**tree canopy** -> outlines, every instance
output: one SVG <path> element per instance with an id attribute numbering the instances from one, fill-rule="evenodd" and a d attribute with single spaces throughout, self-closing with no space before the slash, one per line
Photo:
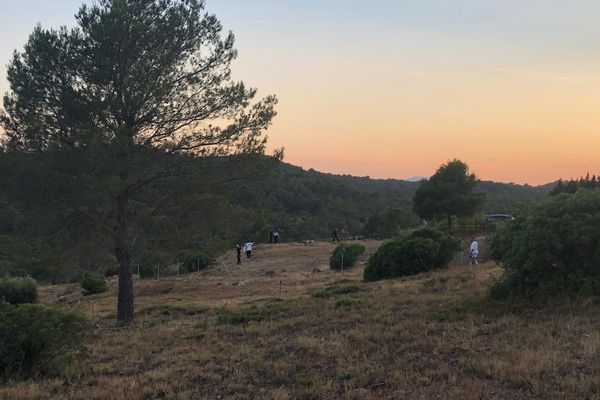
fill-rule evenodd
<path id="1" fill-rule="evenodd" d="M 600 188 L 600 180 L 594 174 L 590 177 L 589 173 L 584 177 L 577 179 L 563 180 L 561 179 L 557 182 L 548 195 L 553 196 L 558 195 L 562 193 L 568 193 L 572 194 L 576 192 L 579 188 L 589 189 L 593 189 Z"/>
<path id="2" fill-rule="evenodd" d="M 483 203 L 485 199 L 485 194 L 481 192 L 473 192 L 479 181 L 474 173 L 470 172 L 468 165 L 461 161 L 455 159 L 439 167 L 435 174 L 428 180 L 422 180 L 413 197 L 414 210 L 421 218 L 430 219 L 445 216 L 448 222 L 448 228 L 451 232 L 451 216 L 465 217 L 473 214 Z"/>
<path id="3" fill-rule="evenodd" d="M 90 6 L 83 5 L 76 16 L 77 26 L 72 29 L 45 29 L 39 26 L 35 28 L 22 52 L 16 52 L 8 67 L 8 79 L 11 90 L 4 98 L 5 115 L 1 119 L 7 138 L 5 145 L 8 150 L 33 155 L 50 152 L 54 154 L 49 165 L 60 173 L 68 202 L 112 239 L 119 268 L 118 321 L 129 324 L 133 319 L 133 294 L 130 267 L 132 248 L 135 242 L 135 202 L 152 203 L 161 201 L 148 188 L 160 181 L 185 173 L 186 162 L 190 157 L 263 153 L 266 142 L 264 132 L 275 115 L 276 98 L 272 96 L 253 102 L 258 91 L 232 79 L 230 65 L 237 55 L 233 33 L 223 34 L 221 24 L 215 16 L 204 12 L 204 2 L 199 0 L 101 0 Z M 186 153 L 189 157 L 172 157 Z"/>

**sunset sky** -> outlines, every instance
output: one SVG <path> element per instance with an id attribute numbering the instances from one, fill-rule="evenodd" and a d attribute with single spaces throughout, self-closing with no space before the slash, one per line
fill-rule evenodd
<path id="1" fill-rule="evenodd" d="M 274 93 L 279 97 L 278 115 L 269 133 L 271 147 L 286 147 L 286 162 L 322 171 L 385 178 L 405 178 L 416 175 L 429 176 L 439 164 L 456 157 L 468 163 L 481 179 L 536 184 L 600 171 L 600 2 L 577 0 L 403 0 L 208 0 L 207 9 L 217 15 L 226 29 L 236 33 L 239 57 L 234 66 L 234 77 L 260 89 L 262 95 Z M 80 0 L 0 0 L 0 92 L 6 92 L 5 67 L 14 48 L 20 49 L 38 21 L 45 27 L 72 26 Z"/>

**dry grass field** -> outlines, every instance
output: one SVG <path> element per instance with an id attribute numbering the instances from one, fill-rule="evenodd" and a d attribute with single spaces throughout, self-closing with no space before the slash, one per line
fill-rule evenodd
<path id="1" fill-rule="evenodd" d="M 600 399 L 600 305 L 593 303 L 547 309 L 517 309 L 484 302 L 487 289 L 501 271 L 493 262 L 477 266 L 458 266 L 410 278 L 373 283 L 362 283 L 362 263 L 347 271 L 331 272 L 326 264 L 333 245 L 325 243 L 257 246 L 253 259 L 235 267 L 232 253 L 223 259 L 227 269 L 216 266 L 197 274 L 151 280 L 135 280 L 137 324 L 131 328 L 115 327 L 116 283 L 112 282 L 108 293 L 83 298 L 76 285 L 41 287 L 40 295 L 42 303 L 80 311 L 96 322 L 96 336 L 88 342 L 89 353 L 87 367 L 71 378 L 16 382 L 0 387 L 0 399 L 429 399 Z M 366 241 L 369 254 L 381 243 Z"/>

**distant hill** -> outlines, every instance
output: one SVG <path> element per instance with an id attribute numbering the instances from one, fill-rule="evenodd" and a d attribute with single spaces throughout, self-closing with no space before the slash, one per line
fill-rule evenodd
<path id="1" fill-rule="evenodd" d="M 215 254 L 231 249 L 233 244 L 242 241 L 266 242 L 272 228 L 280 229 L 282 241 L 329 239 L 332 228 L 338 228 L 344 236 L 361 234 L 369 219 L 392 205 L 412 209 L 412 199 L 419 183 L 394 179 L 379 179 L 324 173 L 265 158 L 260 163 L 250 156 L 192 160 L 194 173 L 184 177 L 175 176 L 151 186 L 136 196 L 136 209 L 128 216 L 135 224 L 136 243 L 132 251 L 134 262 L 150 269 L 159 264 L 167 266 L 192 256 L 199 258 L 199 251 Z M 57 171 L 44 170 L 44 159 L 10 155 L 0 153 L 0 165 L 5 173 L 0 175 L 0 222 L 0 274 L 30 275 L 45 281 L 60 282 L 78 280 L 83 270 L 109 269 L 113 261 L 113 243 L 96 221 L 88 216 L 85 209 L 72 205 L 71 198 L 64 196 L 64 187 L 68 184 Z M 489 213 L 509 213 L 520 203 L 539 200 L 547 195 L 552 185 L 538 187 L 482 181 L 478 188 L 489 195 L 482 211 Z M 94 197 L 96 188 L 90 185 L 87 189 L 89 198 L 100 199 L 94 209 L 98 216 L 113 212 L 103 197 Z M 161 198 L 160 204 L 148 202 L 147 198 Z"/>
<path id="2" fill-rule="evenodd" d="M 501 183 L 489 181 L 483 181 L 478 184 L 478 189 L 487 193 L 486 203 L 484 205 L 484 212 L 492 214 L 495 213 L 511 213 L 519 204 L 530 201 L 537 201 L 546 197 L 554 184 L 549 184 L 538 186 L 522 185 L 511 183 Z"/>
<path id="3" fill-rule="evenodd" d="M 413 182 L 420 182 L 421 180 L 428 179 L 428 177 L 420 176 L 415 176 L 405 179 L 406 181 Z"/>
<path id="4" fill-rule="evenodd" d="M 250 182 L 242 186 L 231 201 L 245 208 L 258 209 L 268 215 L 268 224 L 284 229 L 288 238 L 327 237 L 331 228 L 336 227 L 344 230 L 350 234 L 359 234 L 370 216 L 388 206 L 412 207 L 412 198 L 419 183 L 405 180 L 389 179 L 377 179 L 319 172 L 313 169 L 305 170 L 300 167 L 281 162 L 266 180 L 259 182 Z M 510 213 L 515 207 L 524 202 L 539 200 L 547 196 L 551 186 L 536 186 L 500 183 L 488 181 L 482 181 L 477 188 L 488 195 L 482 211 L 486 213 Z"/>

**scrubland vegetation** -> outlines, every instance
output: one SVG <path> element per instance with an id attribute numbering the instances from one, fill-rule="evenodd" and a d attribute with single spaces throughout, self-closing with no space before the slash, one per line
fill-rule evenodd
<path id="1" fill-rule="evenodd" d="M 37 283 L 32 277 L 13 277 L 5 276 L 0 279 L 0 300 L 14 305 L 21 304 L 34 303 L 37 298 Z"/>
<path id="2" fill-rule="evenodd" d="M 459 242 L 452 236 L 430 229 L 422 229 L 400 238 L 388 242 L 383 245 L 369 258 L 368 263 L 364 271 L 364 280 L 369 281 L 396 278 L 426 272 L 446 266 L 460 249 Z"/>
<path id="3" fill-rule="evenodd" d="M 354 266 L 359 256 L 365 252 L 365 247 L 360 244 L 341 244 L 336 247 L 333 251 L 329 261 L 330 268 L 336 270 L 340 270 L 345 268 Z"/>
<path id="4" fill-rule="evenodd" d="M 600 324 L 597 319 L 600 294 L 600 193 L 596 176 L 536 188 L 480 181 L 464 162 L 454 159 L 440 166 L 433 176 L 418 183 L 325 174 L 284 164 L 282 149 L 266 156 L 266 131 L 275 115 L 276 96 L 255 99 L 258 90 L 232 80 L 230 65 L 237 55 L 233 38 L 198 0 L 128 2 L 107 0 L 79 9 L 76 30 L 35 28 L 22 52 L 16 52 L 7 69 L 11 91 L 4 98 L 0 160 L 0 370 L 1 399 L 303 399 L 494 398 L 529 399 L 600 398 Z M 491 240 L 492 259 L 476 266 L 461 265 L 457 253 L 464 250 L 466 232 Z M 236 266 L 233 245 L 256 241 L 252 255 Z M 484 223 L 484 211 L 515 213 L 501 224 Z M 336 244 L 325 242 L 332 231 L 359 241 Z M 275 228 L 286 244 L 261 245 Z"/>
<path id="5" fill-rule="evenodd" d="M 153 399 L 158 398 L 237 399 L 352 398 L 356 399 L 439 398 L 472 399 L 490 398 L 533 399 L 595 398 L 599 397 L 600 341 L 598 319 L 589 317 L 599 309 L 596 301 L 548 307 L 538 307 L 490 302 L 486 296 L 491 285 L 504 273 L 492 262 L 473 267 L 459 265 L 406 278 L 369 283 L 362 282 L 362 266 L 382 242 L 364 242 L 367 249 L 355 268 L 337 272 L 329 270 L 328 259 L 335 246 L 331 244 L 258 246 L 255 259 L 236 268 L 232 254 L 223 260 L 230 268 L 231 277 L 220 266 L 183 277 L 135 281 L 137 322 L 133 328 L 115 329 L 115 284 L 104 294 L 82 297 L 76 284 L 40 287 L 40 301 L 47 305 L 80 311 L 96 322 L 96 337 L 88 342 L 89 358 L 74 374 L 64 377 L 8 382 L 0 388 L 0 398 L 21 399 Z"/>
<path id="6" fill-rule="evenodd" d="M 495 257 L 505 269 L 506 273 L 493 291 L 494 296 L 501 298 L 515 298 L 523 300 L 559 302 L 571 299 L 583 299 L 600 295 L 600 190 L 590 190 L 582 189 L 573 194 L 561 194 L 550 198 L 538 204 L 533 204 L 523 208 L 516 214 L 516 220 L 509 224 L 502 225 L 495 233 L 492 243 Z"/>

